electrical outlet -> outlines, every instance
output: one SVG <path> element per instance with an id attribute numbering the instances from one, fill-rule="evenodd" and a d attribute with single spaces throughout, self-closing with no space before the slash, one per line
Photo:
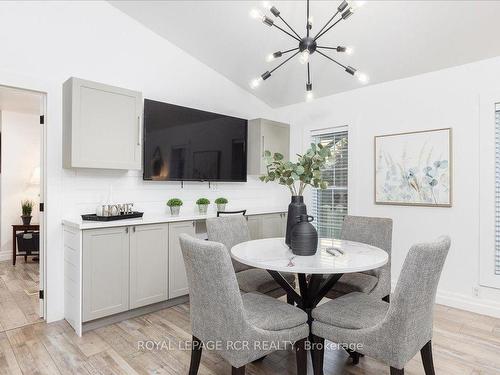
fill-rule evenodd
<path id="1" fill-rule="evenodd" d="M 473 287 L 473 292 L 474 296 L 479 297 L 480 291 L 478 287 Z"/>

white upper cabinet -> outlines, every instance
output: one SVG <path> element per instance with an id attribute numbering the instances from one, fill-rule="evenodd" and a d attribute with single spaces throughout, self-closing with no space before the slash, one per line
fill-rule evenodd
<path id="1" fill-rule="evenodd" d="M 131 169 L 141 170 L 142 138 L 142 111 L 143 107 L 142 94 L 139 92 L 75 78 L 70 78 L 63 84 L 63 159 L 65 168 Z"/>
<path id="2" fill-rule="evenodd" d="M 290 138 L 290 129 L 288 124 L 281 123 L 264 119 L 255 119 L 249 121 L 248 128 L 248 175 L 258 175 L 266 173 L 266 166 L 262 159 L 266 150 L 283 154 L 285 160 L 289 160 Z"/>

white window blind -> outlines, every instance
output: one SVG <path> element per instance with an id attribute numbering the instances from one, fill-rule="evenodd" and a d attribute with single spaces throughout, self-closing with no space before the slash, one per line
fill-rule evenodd
<path id="1" fill-rule="evenodd" d="M 331 129 L 322 133 L 312 133 L 312 141 L 315 143 L 321 143 L 324 145 L 331 145 L 333 157 L 327 164 L 322 172 L 322 178 L 328 182 L 328 188 L 324 190 L 318 189 L 313 189 L 312 198 L 312 214 L 315 219 L 312 223 L 317 227 L 319 238 L 339 238 L 342 224 L 345 215 L 347 215 L 348 199 L 348 133 L 346 128 Z"/>
<path id="2" fill-rule="evenodd" d="M 495 121 L 495 182 L 496 186 L 495 195 L 495 215 L 496 219 L 495 226 L 495 274 L 500 276 L 500 105 L 496 104 Z"/>

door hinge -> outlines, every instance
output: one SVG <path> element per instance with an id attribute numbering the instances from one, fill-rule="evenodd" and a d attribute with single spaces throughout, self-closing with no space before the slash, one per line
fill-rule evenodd
<path id="1" fill-rule="evenodd" d="M 44 115 L 40 115 L 40 124 L 44 125 L 42 124 L 44 124 L 44 120 L 45 116 Z"/>
<path id="2" fill-rule="evenodd" d="M 44 203 L 40 203 L 39 206 L 39 210 L 40 212 L 44 212 Z"/>
<path id="3" fill-rule="evenodd" d="M 44 290 L 39 290 L 39 299 L 44 299 Z"/>

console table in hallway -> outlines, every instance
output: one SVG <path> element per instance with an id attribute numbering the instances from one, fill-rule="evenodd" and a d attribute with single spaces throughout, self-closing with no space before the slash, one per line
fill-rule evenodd
<path id="1" fill-rule="evenodd" d="M 24 256 L 26 262 L 28 254 L 28 253 L 21 254 L 17 254 L 17 238 L 16 236 L 18 232 L 22 232 L 26 233 L 29 231 L 39 231 L 39 225 L 37 224 L 28 225 L 18 224 L 20 225 L 15 224 L 17 225 L 12 225 L 13 235 L 12 240 L 13 238 L 13 259 L 12 261 L 14 266 L 16 263 L 16 258 L 19 256 Z"/>

